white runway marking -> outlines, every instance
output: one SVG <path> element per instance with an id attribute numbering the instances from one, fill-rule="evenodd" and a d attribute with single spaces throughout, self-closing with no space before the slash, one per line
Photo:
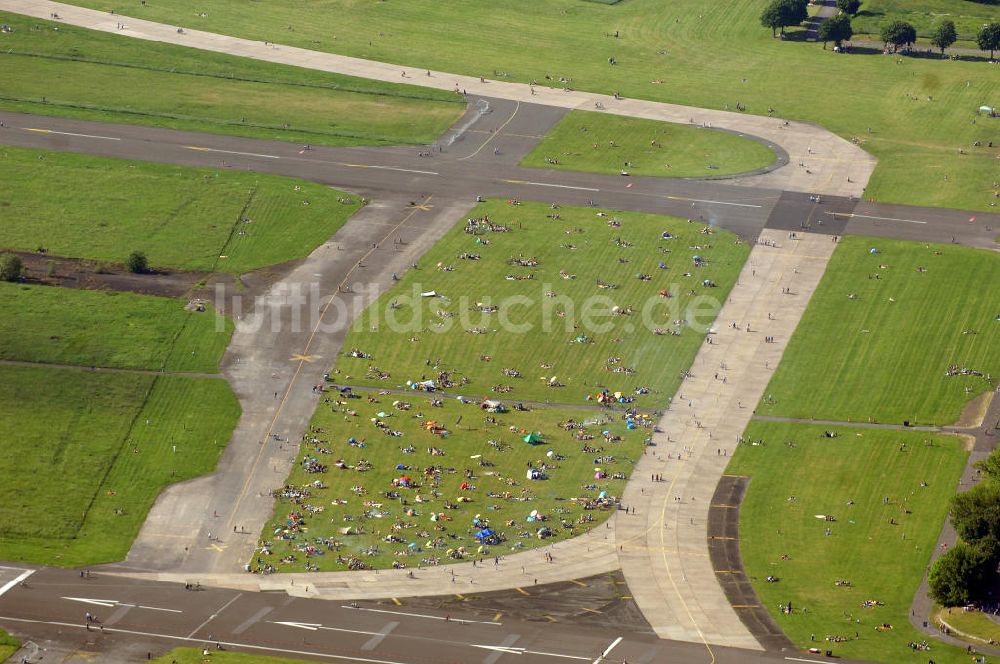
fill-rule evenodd
<path id="1" fill-rule="evenodd" d="M 342 162 L 333 162 L 338 165 L 346 167 L 357 168 L 363 168 L 383 170 L 402 172 L 436 176 L 440 174 L 437 172 L 412 169 L 375 165 L 358 164 Z"/>
<path id="2" fill-rule="evenodd" d="M 496 646 L 473 644 L 468 644 L 473 647 L 490 650 L 503 654 L 513 654 L 517 655 L 528 654 L 582 660 L 590 659 L 587 657 L 549 652 L 528 650 L 524 648 L 511 646 Z"/>
<path id="3" fill-rule="evenodd" d="M 924 221 L 898 218 L 894 218 L 851 213 L 843 214 L 845 213 L 828 213 L 837 216 L 847 216 L 853 218 L 864 218 L 876 220 L 895 221 L 925 225 L 929 222 Z"/>
<path id="4" fill-rule="evenodd" d="M 279 156 L 256 153 L 252 153 L 226 150 L 195 146 L 184 146 L 188 149 L 198 151 L 202 151 L 253 157 L 273 159 L 280 159 Z"/>
<path id="5" fill-rule="evenodd" d="M 674 196 L 666 196 L 667 199 L 676 200 L 681 200 L 693 202 L 699 202 L 713 204 L 753 208 L 761 208 L 761 205 L 738 203 L 712 200 L 698 199 Z"/>
<path id="6" fill-rule="evenodd" d="M 122 606 L 150 610 L 177 613 L 182 613 L 181 610 L 172 609 L 125 603 L 115 600 L 69 597 L 62 597 L 62 599 L 112 608 Z"/>
<path id="7" fill-rule="evenodd" d="M 12 580 L 0 587 L 0 596 L 2 596 L 13 587 L 27 578 L 36 570 L 24 570 L 22 573 Z M 10 569 L 18 569 L 16 568 L 7 568 Z"/>
<path id="8" fill-rule="evenodd" d="M 345 655 L 332 654 L 321 652 L 289 649 L 263 646 L 245 643 L 224 641 L 217 642 L 223 646 L 273 652 L 289 655 L 305 655 L 324 658 L 332 660 L 361 662 L 369 664 L 410 664 L 405 662 L 356 657 Z M 206 640 L 167 634 L 162 634 L 110 627 L 106 627 L 104 631 L 108 633 L 115 633 L 193 643 L 202 646 Z M 85 629 L 84 625 L 64 622 L 36 620 L 0 616 L 1 620 L 32 624 L 41 624 L 70 628 Z"/>
<path id="9" fill-rule="evenodd" d="M 378 609 L 359 607 L 355 607 L 348 605 L 342 605 L 341 608 L 345 609 L 381 613 L 395 615 L 401 615 L 428 619 L 441 620 L 446 620 L 444 617 L 432 615 L 408 612 Z M 499 626 L 503 624 L 502 622 L 467 620 L 454 618 L 449 621 L 462 624 L 467 624 L 471 623 L 478 624 L 483 624 Z"/>
<path id="10" fill-rule="evenodd" d="M 601 189 L 586 187 L 538 182 L 518 180 L 512 180 L 506 179 L 502 182 L 513 184 L 524 184 L 528 185 L 548 187 L 597 192 Z"/>
<path id="11" fill-rule="evenodd" d="M 23 128 L 24 130 L 39 133 L 43 133 L 64 135 L 77 137 L 107 140 L 120 141 L 122 138 L 105 136 L 69 132 L 57 131 L 48 129 L 36 128 Z"/>
<path id="12" fill-rule="evenodd" d="M 623 640 L 623 637 L 618 637 L 608 646 L 598 658 L 594 660 L 592 664 L 598 664 L 607 657 L 610 652 Z"/>
<path id="13" fill-rule="evenodd" d="M 376 632 L 360 630 L 354 630 L 343 628 L 328 627 L 317 623 L 307 623 L 287 621 L 267 621 L 275 624 L 313 631 L 323 630 L 365 635 L 372 636 L 384 636 L 380 632 Z"/>

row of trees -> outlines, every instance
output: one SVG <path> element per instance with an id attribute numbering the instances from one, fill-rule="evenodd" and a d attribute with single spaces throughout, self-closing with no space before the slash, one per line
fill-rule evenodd
<path id="1" fill-rule="evenodd" d="M 996 451 L 984 460 L 976 464 L 984 480 L 972 490 L 953 496 L 951 503 L 951 522 L 961 540 L 937 560 L 931 569 L 928 579 L 931 596 L 940 604 L 946 607 L 962 606 L 985 599 L 998 580 L 997 568 L 1000 563 L 1000 451 Z"/>
<path id="2" fill-rule="evenodd" d="M 916 40 L 917 36 L 915 28 L 910 24 L 904 21 L 893 21 L 882 28 L 880 36 L 887 49 L 890 44 L 895 48 L 912 45 Z M 930 37 L 931 44 L 943 52 L 957 41 L 957 30 L 954 22 L 950 20 L 942 20 L 935 28 Z M 990 52 L 990 59 L 993 59 L 995 51 L 1000 49 L 1000 23 L 990 23 L 982 26 L 976 37 L 976 43 L 981 50 Z"/>
<path id="3" fill-rule="evenodd" d="M 784 34 L 785 28 L 799 25 L 808 18 L 808 0 L 773 0 L 762 12 L 760 19 L 763 26 L 772 29 L 772 35 Z M 851 17 L 859 11 L 862 0 L 837 0 L 838 15 L 820 23 L 817 38 L 825 44 L 832 41 L 838 46 L 853 36 Z M 886 49 L 891 46 L 893 50 L 910 46 L 917 40 L 916 29 L 906 21 L 896 20 L 882 27 L 880 35 Z M 943 52 L 956 42 L 958 37 L 954 21 L 944 20 L 936 26 L 931 36 L 931 44 Z M 990 59 L 993 59 L 995 51 L 1000 49 L 1000 23 L 991 23 L 983 26 L 977 35 L 976 42 L 980 49 L 990 52 Z"/>

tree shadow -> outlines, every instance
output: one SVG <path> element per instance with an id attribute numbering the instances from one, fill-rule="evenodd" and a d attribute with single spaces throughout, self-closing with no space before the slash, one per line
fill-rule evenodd
<path id="1" fill-rule="evenodd" d="M 814 27 L 810 32 L 808 21 L 798 28 L 788 29 L 785 30 L 783 41 L 796 42 L 800 42 L 815 41 L 816 32 Z"/>

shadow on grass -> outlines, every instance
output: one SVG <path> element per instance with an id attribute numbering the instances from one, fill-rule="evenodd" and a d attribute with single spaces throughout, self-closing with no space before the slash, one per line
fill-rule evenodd
<path id="1" fill-rule="evenodd" d="M 802 24 L 802 26 L 793 30 L 787 30 L 784 34 L 783 41 L 796 42 L 802 42 L 815 41 L 815 29 L 812 25 L 811 20 Z"/>

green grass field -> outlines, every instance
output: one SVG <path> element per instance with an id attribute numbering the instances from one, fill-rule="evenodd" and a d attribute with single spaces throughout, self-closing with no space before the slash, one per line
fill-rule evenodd
<path id="1" fill-rule="evenodd" d="M 0 20 L 14 28 L 0 38 L 0 108 L 49 115 L 62 115 L 100 121 L 164 126 L 173 128 L 335 146 L 430 143 L 463 113 L 462 99 L 450 93 L 341 76 L 123 37 L 10 14 L 0 14 Z"/>
<path id="2" fill-rule="evenodd" d="M 700 224 L 654 215 L 603 212 L 581 208 L 552 209 L 536 202 L 513 206 L 501 201 L 487 201 L 469 214 L 509 231 L 472 234 L 461 221 L 421 259 L 419 269 L 406 271 L 398 285 L 365 312 L 344 343 L 345 354 L 354 347 L 371 356 L 363 359 L 344 355 L 337 362 L 337 380 L 352 384 L 405 388 L 407 381 L 438 379 L 441 372 L 449 372 L 456 394 L 497 395 L 510 399 L 578 403 L 602 389 L 634 396 L 641 387 L 650 391 L 635 397 L 638 404 L 663 406 L 678 386 L 749 252 L 730 232 L 716 230 L 708 235 Z M 700 268 L 693 264 L 694 255 L 704 260 Z M 715 281 L 717 288 L 703 285 L 705 280 Z M 660 239 L 668 230 L 674 239 Z M 438 297 L 420 297 L 434 290 Z M 535 266 L 512 263 L 537 261 Z"/>
<path id="3" fill-rule="evenodd" d="M 6 633 L 6 632 L 0 629 L 0 661 L 6 661 L 6 659 L 12 656 L 20 647 L 20 641 Z"/>
<path id="4" fill-rule="evenodd" d="M 239 407 L 226 382 L 220 379 L 93 373 L 84 370 L 18 367 L 0 367 L 0 431 L 7 453 L 0 462 L 0 559 L 70 566 L 115 561 L 124 557 L 150 506 L 164 486 L 212 471 L 239 416 Z"/>
<path id="5" fill-rule="evenodd" d="M 7 185 L 0 194 L 4 222 L 0 227 L 0 248 L 35 251 L 42 247 L 56 255 L 123 263 L 132 250 L 144 250 L 153 269 L 166 268 L 241 273 L 303 257 L 328 238 L 360 207 L 359 199 L 321 185 L 269 175 L 163 165 L 65 153 L 48 152 L 7 147 L 0 150 L 0 176 Z"/>
<path id="6" fill-rule="evenodd" d="M 0 283 L 0 309 L 7 314 L 0 319 L 0 333 L 6 340 L 0 351 L 0 359 L 89 366 L 215 373 L 232 332 L 232 321 L 209 312 L 186 311 L 182 300 L 107 291 L 92 291 Z"/>
<path id="7" fill-rule="evenodd" d="M 261 655 L 212 650 L 211 655 L 211 661 L 215 664 L 305 664 L 306 660 L 272 657 Z M 153 664 L 204 664 L 205 659 L 202 654 L 202 650 L 193 648 L 176 648 L 162 656 L 152 660 Z"/>
<path id="8" fill-rule="evenodd" d="M 965 402 L 995 386 L 995 377 L 1000 374 L 1000 324 L 995 293 L 988 285 L 1000 283 L 1000 257 L 996 253 L 948 245 L 937 245 L 849 236 L 841 241 L 757 409 L 760 414 L 839 420 L 902 422 L 949 424 L 957 421 Z M 946 376 L 952 365 L 984 374 Z M 869 249 L 878 248 L 881 253 L 872 256 Z"/>
<path id="9" fill-rule="evenodd" d="M 521 162 L 525 166 L 613 174 L 619 174 L 622 170 L 634 175 L 676 177 L 713 177 L 748 172 L 768 166 L 776 160 L 774 152 L 759 142 L 720 131 L 637 118 L 607 115 L 596 112 L 574 111 L 565 116 Z"/>
<path id="10" fill-rule="evenodd" d="M 653 420 L 628 431 L 621 411 L 543 408 L 488 416 L 477 403 L 446 399 L 436 408 L 423 391 L 401 396 L 365 393 L 349 399 L 332 390 L 320 401 L 309 437 L 285 486 L 293 492 L 278 501 L 272 522 L 265 526 L 262 538 L 268 542 L 250 563 L 255 570 L 270 564 L 280 571 L 303 571 L 310 565 L 322 570 L 442 564 L 472 557 L 490 557 L 566 539 L 601 524 L 616 506 L 592 506 L 602 492 L 619 497 Z M 481 547 L 474 537 L 478 516 L 505 541 Z M 527 480 L 528 468 L 544 469 L 547 479 Z M 544 443 L 530 446 L 523 436 L 540 432 Z M 407 476 L 413 485 L 396 488 L 393 481 Z M 552 537 L 539 537 L 539 528 L 551 528 Z M 543 522 L 529 518 L 535 510 L 547 517 Z M 608 477 L 594 478 L 599 467 Z M 430 429 L 433 421 L 447 433 Z M 565 428 L 573 420 L 578 426 Z"/>
<path id="11" fill-rule="evenodd" d="M 976 34 L 984 23 L 1000 21 L 1000 4 L 988 1 L 964 0 L 865 0 L 859 13 L 852 23 L 855 33 L 871 33 L 876 40 L 882 24 L 894 20 L 904 20 L 912 24 L 917 30 L 920 37 L 928 37 L 939 22 L 946 19 L 954 22 L 960 38 L 967 41 L 974 42 Z M 975 43 L 967 45 L 975 49 Z"/>
<path id="12" fill-rule="evenodd" d="M 178 0 L 168 3 L 108 2 L 104 0 L 74 0 L 78 4 L 190 27 L 390 62 L 514 81 L 557 85 L 561 76 L 574 88 L 718 109 L 741 102 L 751 113 L 764 114 L 770 105 L 780 117 L 816 122 L 846 138 L 859 137 L 881 163 L 865 195 L 882 201 L 987 210 L 995 199 L 998 121 L 975 117 L 976 108 L 987 101 L 997 106 L 1000 84 L 994 68 L 982 62 L 905 58 L 898 65 L 895 58 L 861 52 L 845 56 L 801 40 L 802 32 L 792 31 L 788 40 L 776 40 L 758 21 L 767 0 L 743 0 L 707 4 L 698 0 L 631 0 L 611 6 L 577 0 L 512 0 L 501 13 L 473 0 L 378 3 L 338 0 L 245 3 L 234 0 Z M 951 8 L 972 4 L 948 0 Z M 446 28 L 447 39 L 431 36 Z"/>
<path id="13" fill-rule="evenodd" d="M 967 611 L 960 607 L 950 608 L 935 607 L 932 617 L 934 624 L 946 623 L 951 630 L 952 635 L 969 642 L 976 646 L 984 645 L 984 641 L 992 640 L 996 641 L 1000 640 L 1000 625 L 987 614 L 977 610 Z"/>
<path id="14" fill-rule="evenodd" d="M 761 600 L 785 633 L 800 647 L 830 648 L 839 657 L 883 662 L 925 664 L 930 658 L 939 664 L 970 661 L 963 650 L 934 641 L 930 652 L 910 650 L 906 644 L 927 638 L 908 624 L 910 605 L 932 553 L 967 456 L 960 440 L 954 437 L 837 426 L 838 437 L 831 439 L 822 434 L 831 427 L 752 422 L 744 437 L 764 441 L 763 445 L 741 444 L 726 472 L 752 478 L 740 511 L 740 545 L 743 564 Z M 783 614 L 779 607 L 792 602 L 793 614 Z M 828 642 L 826 636 L 846 637 L 844 643 Z M 878 606 L 863 608 L 865 601 L 882 602 Z M 892 630 L 876 630 L 883 622 L 892 625 Z M 835 586 L 841 579 L 850 582 L 850 587 Z M 764 581 L 770 575 L 779 578 L 774 584 Z M 816 515 L 833 516 L 831 523 Z"/>

